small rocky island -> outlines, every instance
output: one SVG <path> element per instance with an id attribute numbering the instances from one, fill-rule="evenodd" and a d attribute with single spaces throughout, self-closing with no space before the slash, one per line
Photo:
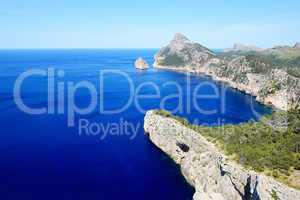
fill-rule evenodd
<path id="1" fill-rule="evenodd" d="M 149 65 L 148 64 L 143 58 L 139 57 L 135 62 L 135 68 L 141 70 L 145 70 L 149 68 Z"/>

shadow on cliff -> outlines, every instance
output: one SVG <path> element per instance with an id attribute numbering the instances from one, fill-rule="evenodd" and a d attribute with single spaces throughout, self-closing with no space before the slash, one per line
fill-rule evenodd
<path id="1" fill-rule="evenodd" d="M 257 177 L 256 180 L 255 185 L 252 193 L 251 184 L 251 176 L 248 176 L 246 186 L 245 184 L 243 192 L 239 190 L 239 189 L 233 181 L 231 175 L 231 173 L 225 171 L 221 165 L 220 166 L 220 170 L 221 176 L 223 176 L 227 175 L 229 178 L 234 188 L 238 193 L 240 195 L 242 200 L 261 200 L 257 191 L 257 187 L 258 183 Z"/>

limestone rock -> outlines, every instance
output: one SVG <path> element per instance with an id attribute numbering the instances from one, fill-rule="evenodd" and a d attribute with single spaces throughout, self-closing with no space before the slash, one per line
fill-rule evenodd
<path id="1" fill-rule="evenodd" d="M 238 164 L 232 161 L 216 148 L 213 144 L 209 142 L 200 134 L 184 126 L 174 119 L 165 117 L 158 115 L 153 111 L 147 111 L 145 118 L 144 129 L 149 135 L 150 140 L 159 148 L 171 157 L 176 163 L 180 165 L 182 173 L 186 179 L 195 189 L 194 200 L 242 200 L 246 199 L 253 200 L 273 200 L 272 195 L 276 194 L 277 197 L 282 200 L 291 200 L 300 199 L 300 191 L 289 187 L 280 183 L 272 178 L 244 168 Z M 189 148 L 182 149 L 182 145 Z"/>
<path id="2" fill-rule="evenodd" d="M 142 58 L 141 57 L 139 58 L 135 61 L 135 65 L 136 69 L 144 70 L 149 68 L 149 66 L 147 62 Z"/>

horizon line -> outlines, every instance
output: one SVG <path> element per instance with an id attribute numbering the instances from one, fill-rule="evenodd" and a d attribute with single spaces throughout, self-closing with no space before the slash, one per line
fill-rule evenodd
<path id="1" fill-rule="evenodd" d="M 102 47 L 104 48 L 98 47 L 100 48 L 90 47 L 71 47 L 73 48 L 65 47 L 36 47 L 38 48 L 33 47 L 23 48 L 24 47 L 18 48 L 1 48 L 0 46 L 0 50 L 72 50 L 89 49 L 94 50 L 92 49 L 99 50 L 120 50 L 125 49 L 123 50 L 130 49 L 161 49 L 157 47 L 153 48 L 149 47 L 150 48 L 136 48 L 138 47 L 126 48 L 121 47 L 115 48 L 110 48 Z"/>
<path id="2" fill-rule="evenodd" d="M 151 48 L 121 48 L 123 47 L 117 48 L 83 48 L 53 48 L 49 47 L 51 48 L 0 48 L 0 51 L 7 50 L 157 50 L 161 49 L 161 47 L 159 48 L 157 47 L 153 48 L 149 47 Z M 208 49 L 215 50 L 223 50 L 227 48 L 210 48 Z"/>

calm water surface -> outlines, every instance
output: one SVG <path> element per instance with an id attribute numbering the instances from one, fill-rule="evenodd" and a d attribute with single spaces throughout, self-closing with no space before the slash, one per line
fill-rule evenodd
<path id="1" fill-rule="evenodd" d="M 29 69 L 46 69 L 50 67 L 59 70 L 64 70 L 65 78 L 57 78 L 55 83 L 71 81 L 75 83 L 83 80 L 92 83 L 98 90 L 100 86 L 99 70 L 120 70 L 126 73 L 133 82 L 135 88 L 145 82 L 151 81 L 158 85 L 162 96 L 158 99 L 140 100 L 140 107 L 146 110 L 159 107 L 161 100 L 168 95 L 176 93 L 176 87 L 163 84 L 172 80 L 180 85 L 182 90 L 182 105 L 188 105 L 190 95 L 189 91 L 193 92 L 197 86 L 205 81 L 215 85 L 218 90 L 222 88 L 221 84 L 212 81 L 204 76 L 191 76 L 188 82 L 186 74 L 151 69 L 141 72 L 134 69 L 133 62 L 140 55 L 150 63 L 153 63 L 153 56 L 156 50 L 0 50 L 0 199 L 10 200 L 31 200 L 62 199 L 66 200 L 147 199 L 163 200 L 168 199 L 178 200 L 191 199 L 194 192 L 181 175 L 179 169 L 171 160 L 152 144 L 144 133 L 142 126 L 144 114 L 138 111 L 133 102 L 126 110 L 119 114 L 109 115 L 99 114 L 98 109 L 88 115 L 75 117 L 75 127 L 67 127 L 67 114 L 60 114 L 28 115 L 19 110 L 13 100 L 13 86 L 18 76 L 23 72 Z M 270 109 L 256 102 L 252 101 L 251 97 L 229 88 L 222 96 L 226 99 L 225 103 L 224 112 L 220 112 L 221 98 L 203 101 L 197 101 L 199 106 L 204 110 L 217 109 L 218 114 L 206 115 L 200 113 L 192 103 L 190 108 L 185 107 L 178 115 L 186 117 L 191 121 L 197 120 L 199 122 L 214 125 L 221 120 L 227 123 L 241 123 L 257 117 L 262 114 L 269 113 Z M 115 123 L 120 124 L 120 119 L 125 120 L 139 127 L 137 136 L 131 141 L 129 135 L 109 135 L 102 141 L 99 135 L 79 134 L 78 121 L 82 118 L 102 124 Z M 109 109 L 118 108 L 126 103 L 130 95 L 130 91 L 127 80 L 121 75 L 111 73 L 104 76 L 104 108 Z M 34 76 L 25 81 L 22 87 L 22 98 L 26 104 L 37 108 L 47 106 L 47 78 L 39 76 Z M 75 100 L 76 105 L 83 107 L 89 104 L 90 96 L 86 90 L 80 90 L 76 93 Z M 166 101 L 166 108 L 173 109 L 181 103 L 175 98 Z M 213 94 L 212 87 L 203 85 L 199 90 L 199 94 Z M 144 86 L 139 93 L 146 94 L 154 94 L 155 90 L 150 86 Z M 65 96 L 66 103 L 68 98 Z M 255 115 L 252 110 L 256 111 Z"/>

